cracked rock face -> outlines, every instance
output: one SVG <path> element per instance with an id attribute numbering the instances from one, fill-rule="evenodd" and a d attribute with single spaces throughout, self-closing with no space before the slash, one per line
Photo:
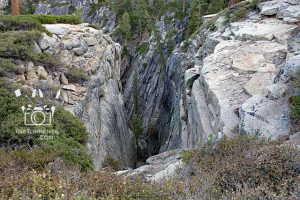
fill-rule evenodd
<path id="1" fill-rule="evenodd" d="M 100 169 L 104 160 L 109 157 L 119 161 L 125 167 L 134 167 L 135 163 L 135 143 L 133 135 L 129 129 L 127 123 L 127 118 L 123 101 L 123 95 L 121 94 L 120 75 L 120 53 L 121 49 L 120 45 L 112 41 L 110 37 L 95 29 L 89 27 L 85 24 L 78 25 L 58 24 L 54 25 L 45 25 L 46 29 L 54 35 L 52 37 L 45 35 L 39 43 L 40 50 L 50 53 L 61 60 L 64 67 L 81 69 L 90 78 L 82 84 L 73 84 L 67 79 L 63 73 L 56 73 L 52 78 L 63 90 L 62 98 L 65 103 L 65 107 L 80 117 L 85 124 L 89 134 L 87 147 L 93 159 L 95 170 Z M 39 73 L 45 73 L 44 69 L 39 69 Z"/>
<path id="2" fill-rule="evenodd" d="M 212 33 L 205 31 L 200 32 L 192 42 L 196 42 L 196 46 L 200 46 L 201 51 L 193 50 L 187 53 L 193 54 L 196 62 L 200 63 L 200 66 L 195 66 L 199 72 L 199 77 L 194 82 L 192 86 L 190 97 L 187 95 L 188 103 L 187 110 L 189 123 L 187 127 L 188 133 L 188 138 L 192 139 L 187 146 L 192 147 L 204 141 L 212 134 L 217 140 L 222 132 L 227 135 L 246 133 L 250 133 L 272 138 L 276 138 L 282 135 L 286 135 L 290 133 L 289 114 L 290 110 L 289 103 L 290 92 L 288 82 L 291 76 L 299 71 L 297 55 L 299 46 L 298 41 L 298 29 L 296 24 L 286 24 L 284 21 L 273 18 L 262 19 L 248 19 L 231 23 L 219 29 Z M 268 4 L 276 5 L 276 12 L 271 14 L 275 16 L 281 10 L 277 8 L 281 1 L 268 2 Z M 219 42 L 215 45 L 205 47 L 205 45 L 211 38 Z M 206 36 L 204 41 L 196 38 L 202 38 Z M 181 135 L 187 135 L 183 131 Z"/>

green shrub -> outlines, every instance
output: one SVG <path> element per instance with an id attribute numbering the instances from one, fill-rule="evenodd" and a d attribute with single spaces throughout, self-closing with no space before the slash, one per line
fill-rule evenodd
<path id="1" fill-rule="evenodd" d="M 142 134 L 144 130 L 143 127 L 143 123 L 140 115 L 138 114 L 134 114 L 132 118 L 129 121 L 130 128 L 131 128 L 135 136 L 136 140 L 137 141 Z"/>
<path id="2" fill-rule="evenodd" d="M 18 59 L 26 61 L 32 61 L 37 63 L 41 63 L 48 66 L 53 67 L 59 65 L 59 62 L 57 61 L 48 54 L 47 53 L 43 53 L 39 54 L 34 51 L 34 42 L 37 42 L 41 37 L 41 36 L 40 32 L 36 31 L 12 31 L 10 32 L 0 33 L 0 57 L 5 58 L 9 58 Z"/>
<path id="3" fill-rule="evenodd" d="M 12 63 L 10 59 L 1 58 L 0 56 L 0 76 L 4 76 L 6 74 L 10 72 L 12 72 L 16 71 L 16 67 L 14 63 Z"/>
<path id="4" fill-rule="evenodd" d="M 53 128 L 55 128 L 60 131 L 59 132 L 60 135 L 64 135 L 66 137 L 70 137 L 72 138 L 76 141 L 82 144 L 86 144 L 84 143 L 86 142 L 88 137 L 86 128 L 85 127 L 81 120 L 76 116 L 65 110 L 61 107 L 57 107 L 55 112 Z"/>
<path id="5" fill-rule="evenodd" d="M 193 157 L 193 151 L 185 150 L 181 153 L 181 158 L 184 163 L 188 163 Z"/>
<path id="6" fill-rule="evenodd" d="M 4 15 L 0 16 L 0 30 L 1 32 L 18 30 L 38 30 L 42 32 L 47 32 L 45 28 L 41 25 L 44 24 L 53 24 L 60 23 L 73 24 L 77 24 L 81 23 L 81 19 L 77 16 L 71 15 L 60 16 L 50 15 L 25 15 L 13 16 L 7 15 Z"/>
<path id="7" fill-rule="evenodd" d="M 85 146 L 75 140 L 74 138 L 70 137 L 66 137 L 62 135 L 61 135 L 53 140 L 46 141 L 50 145 L 45 147 L 48 149 L 59 157 L 61 157 L 65 160 L 68 165 L 74 166 L 81 167 L 79 168 L 83 171 L 88 171 L 93 169 L 93 166 L 91 158 L 87 152 Z"/>
<path id="8" fill-rule="evenodd" d="M 290 116 L 292 121 L 299 124 L 300 122 L 300 96 L 295 96 L 291 97 L 291 112 Z"/>
<path id="9" fill-rule="evenodd" d="M 12 31 L 21 30 L 27 31 L 32 30 L 38 30 L 43 32 L 47 32 L 46 30 L 39 21 L 30 19 L 30 17 L 22 16 L 22 15 L 18 17 L 18 16 L 17 16 L 4 15 L 0 16 L 0 32 Z"/>
<path id="10" fill-rule="evenodd" d="M 40 147 L 36 147 L 38 148 L 35 148 L 30 151 L 22 149 L 18 150 L 2 149 L 0 149 L 0 155 L 6 154 L 6 156 L 10 159 L 14 160 L 18 163 L 15 163 L 20 167 L 29 166 L 30 168 L 37 169 L 43 169 L 51 162 L 52 162 L 59 157 L 53 152 L 52 152 L 48 149 Z"/>
<path id="11" fill-rule="evenodd" d="M 117 171 L 121 169 L 122 169 L 122 167 L 120 161 L 117 160 L 112 157 L 112 156 L 109 155 L 105 157 L 102 163 L 103 168 L 104 167 L 108 167 L 115 171 Z"/>
<path id="12" fill-rule="evenodd" d="M 70 81 L 74 83 L 81 83 L 88 80 L 88 77 L 86 73 L 83 69 L 77 68 L 76 68 L 72 67 L 74 68 L 69 68 L 66 74 L 65 74 L 69 81 Z"/>
<path id="13" fill-rule="evenodd" d="M 247 13 L 249 12 L 247 8 L 241 7 L 239 8 L 233 11 L 235 12 L 231 13 L 230 12 L 229 20 L 232 22 L 237 21 L 246 17 Z"/>
<path id="14" fill-rule="evenodd" d="M 23 96 L 15 98 L 14 91 L 17 88 L 13 85 L 8 85 L 6 81 L 0 79 L 0 102 L 2 106 L 0 108 L 0 144 L 8 147 L 12 145 L 23 146 L 36 146 L 41 147 L 46 151 L 45 153 L 49 152 L 55 156 L 64 158 L 67 163 L 71 165 L 79 165 L 82 170 L 88 170 L 92 168 L 92 162 L 84 146 L 88 136 L 86 129 L 78 117 L 65 110 L 61 107 L 57 107 L 53 118 L 53 122 L 51 126 L 44 126 L 40 127 L 36 126 L 30 127 L 24 125 L 24 114 L 21 109 L 22 106 L 27 106 L 28 104 L 35 105 L 35 102 Z M 51 140 L 41 140 L 40 135 L 17 132 L 17 130 L 27 130 L 29 127 L 31 131 L 44 131 L 48 130 L 55 131 L 59 134 L 55 135 L 49 135 L 52 136 Z M 31 156 L 35 155 L 36 151 L 30 151 L 27 153 L 21 153 L 25 156 Z M 22 91 L 23 95 L 27 93 L 26 91 Z M 49 100 L 47 105 L 51 105 Z"/>
<path id="15" fill-rule="evenodd" d="M 290 100 L 291 108 L 290 116 L 291 126 L 291 130 L 294 134 L 295 133 L 300 131 L 300 95 L 296 96 L 292 96 Z M 300 88 L 300 74 L 297 74 L 293 76 L 292 79 L 293 86 L 294 88 L 299 90 Z"/>
<path id="16" fill-rule="evenodd" d="M 146 54 L 149 50 L 149 43 L 147 42 L 143 42 L 137 47 L 137 51 L 141 54 Z"/>

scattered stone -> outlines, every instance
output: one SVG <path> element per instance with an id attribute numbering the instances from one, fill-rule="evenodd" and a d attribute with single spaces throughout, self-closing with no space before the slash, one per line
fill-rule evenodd
<path id="1" fill-rule="evenodd" d="M 76 92 L 76 86 L 74 85 L 69 84 L 71 85 L 65 85 L 61 87 L 65 90 Z"/>
<path id="2" fill-rule="evenodd" d="M 41 50 L 45 50 L 49 48 L 51 46 L 55 46 L 53 45 L 57 43 L 57 40 L 55 38 L 51 37 L 46 34 L 43 34 L 43 36 L 39 41 L 39 43 L 38 43 Z"/>
<path id="3" fill-rule="evenodd" d="M 284 0 L 272 0 L 274 1 L 269 1 L 258 3 L 257 6 L 261 11 L 260 14 L 268 16 L 276 15 L 280 6 L 283 1 Z"/>
<path id="4" fill-rule="evenodd" d="M 29 66 L 27 69 L 27 71 L 26 76 L 27 80 L 38 80 L 38 77 L 33 67 Z"/>
<path id="5" fill-rule="evenodd" d="M 60 76 L 60 83 L 64 85 L 68 85 L 69 84 L 68 80 L 64 74 L 65 73 L 61 73 Z"/>
<path id="6" fill-rule="evenodd" d="M 40 79 L 41 78 L 47 79 L 48 75 L 48 74 L 44 67 L 40 66 L 38 66 L 36 72 Z"/>
<path id="7" fill-rule="evenodd" d="M 277 17 L 284 20 L 286 22 L 291 23 L 295 23 L 300 21 L 300 6 L 298 1 L 296 5 L 296 2 L 292 1 L 289 1 L 282 3 L 280 7 L 279 8 L 278 12 Z"/>

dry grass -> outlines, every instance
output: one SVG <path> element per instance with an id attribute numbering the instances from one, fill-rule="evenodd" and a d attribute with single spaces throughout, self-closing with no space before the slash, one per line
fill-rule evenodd
<path id="1" fill-rule="evenodd" d="M 211 142 L 196 150 L 191 153 L 184 152 L 187 155 L 185 160 L 190 167 L 192 172 L 190 176 L 180 179 L 174 179 L 161 183 L 152 183 L 146 182 L 138 178 L 128 178 L 116 176 L 112 171 L 108 170 L 100 172 L 80 172 L 80 170 L 68 167 L 62 163 L 58 164 L 51 158 L 45 157 L 45 161 L 39 158 L 39 163 L 43 163 L 45 167 L 41 169 L 40 165 L 33 165 L 29 162 L 25 162 L 21 160 L 13 153 L 8 154 L 0 151 L 0 199 L 296 199 L 299 195 L 299 151 L 281 145 L 281 141 L 271 142 L 255 139 L 257 138 L 243 136 L 230 139 L 224 138 L 218 143 Z"/>

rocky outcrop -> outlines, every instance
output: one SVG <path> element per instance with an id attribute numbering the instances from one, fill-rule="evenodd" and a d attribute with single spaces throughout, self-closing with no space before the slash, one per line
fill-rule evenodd
<path id="1" fill-rule="evenodd" d="M 73 25 L 63 24 L 57 24 L 53 25 L 44 25 L 47 30 L 53 35 L 51 36 L 44 34 L 42 39 L 37 44 L 39 51 L 46 52 L 54 56 L 60 63 L 61 67 L 54 69 L 46 69 L 42 66 L 35 66 L 31 63 L 27 64 L 25 73 L 26 77 L 25 83 L 30 86 L 39 88 L 44 87 L 43 92 L 48 87 L 50 92 L 52 88 L 61 88 L 61 93 L 60 98 L 66 108 L 80 117 L 86 126 L 89 134 L 87 143 L 87 147 L 92 157 L 95 169 L 100 169 L 105 159 L 113 159 L 117 161 L 124 167 L 134 167 L 136 159 L 135 141 L 132 133 L 129 129 L 127 123 L 127 118 L 123 101 L 122 89 L 120 82 L 120 58 L 121 46 L 113 41 L 110 37 L 95 29 L 88 27 L 88 24 Z"/>
<path id="2" fill-rule="evenodd" d="M 10 1 L 6 0 L 0 0 L 0 14 L 3 14 L 4 13 L 3 9 L 4 9 L 8 6 L 8 2 Z"/>
<path id="3" fill-rule="evenodd" d="M 146 161 L 146 165 L 144 165 L 136 169 L 132 170 L 125 170 L 116 172 L 117 175 L 123 175 L 130 178 L 131 177 L 139 177 L 145 180 L 146 181 L 152 181 L 161 182 L 175 177 L 178 178 L 189 175 L 190 174 L 190 170 L 188 166 L 183 162 L 181 158 L 182 154 L 182 150 L 174 150 L 166 152 L 153 156 L 149 157 Z"/>
<path id="4" fill-rule="evenodd" d="M 297 57 L 293 57 L 291 53 L 297 51 L 298 45 L 298 35 L 297 25 L 293 24 L 286 24 L 281 20 L 273 18 L 261 19 L 254 17 L 252 12 L 252 16 L 247 20 L 230 23 L 226 26 L 220 28 L 213 33 L 200 32 L 193 41 L 201 47 L 202 52 L 196 51 L 190 47 L 190 54 L 194 54 L 195 61 L 197 58 L 197 54 L 205 58 L 199 60 L 200 64 L 199 70 L 199 78 L 193 82 L 191 97 L 187 97 L 192 106 L 187 106 L 188 114 L 188 120 L 193 122 L 188 124 L 189 135 L 200 142 L 208 138 L 211 133 L 216 138 L 220 137 L 221 133 L 228 135 L 233 135 L 239 133 L 251 133 L 267 137 L 276 138 L 281 135 L 287 135 L 290 133 L 289 112 L 289 98 L 291 94 L 289 89 L 288 82 L 291 75 L 296 73 L 298 68 L 296 63 Z M 260 6 L 262 15 L 274 15 L 280 12 L 279 6 L 282 1 L 268 1 L 258 5 Z M 209 45 L 214 49 L 203 47 L 206 41 L 202 41 L 196 38 L 203 38 L 203 35 L 207 35 L 206 40 L 213 40 L 218 41 L 217 45 Z M 269 9 L 270 4 L 272 8 L 272 14 Z"/>

